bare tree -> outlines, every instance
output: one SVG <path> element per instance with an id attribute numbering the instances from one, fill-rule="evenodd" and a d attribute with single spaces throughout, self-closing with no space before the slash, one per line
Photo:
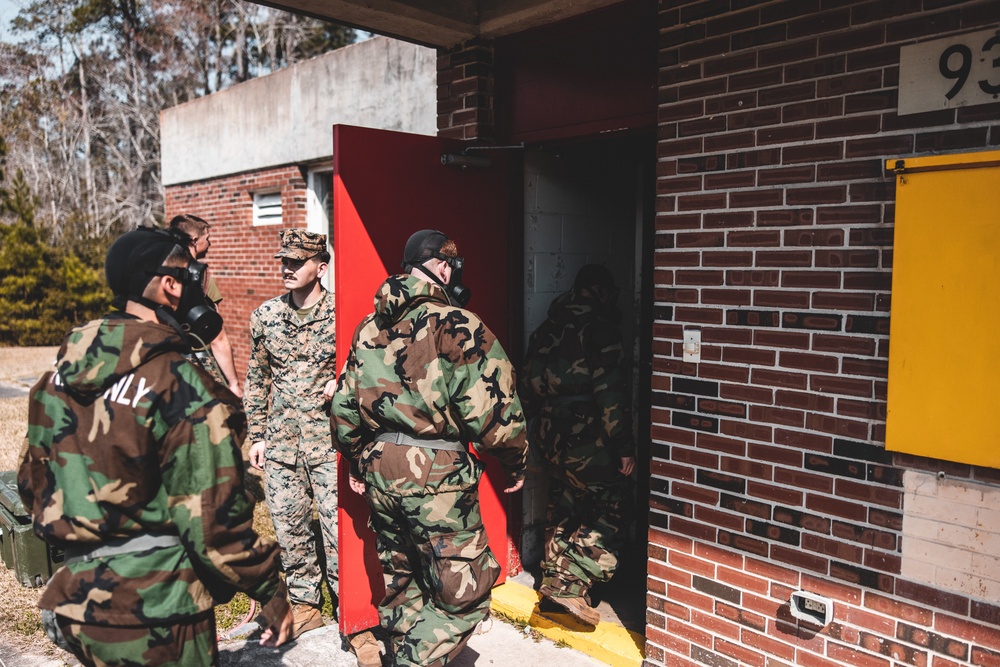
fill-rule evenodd
<path id="1" fill-rule="evenodd" d="M 71 245 L 80 239 L 103 238 L 140 224 L 152 224 L 162 219 L 163 197 L 159 171 L 159 112 L 163 109 L 349 43 L 354 39 L 353 31 L 238 0 L 35 0 L 21 10 L 11 27 L 22 39 L 16 44 L 0 44 L 0 136 L 6 140 L 8 173 L 19 170 L 40 203 L 35 220 L 52 242 Z"/>

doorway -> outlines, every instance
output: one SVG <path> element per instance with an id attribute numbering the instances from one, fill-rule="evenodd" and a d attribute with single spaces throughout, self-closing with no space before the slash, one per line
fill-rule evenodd
<path id="1" fill-rule="evenodd" d="M 633 437 L 637 447 L 634 497 L 636 510 L 615 578 L 591 591 L 592 599 L 605 620 L 615 620 L 630 630 L 644 635 L 645 615 L 649 442 L 652 276 L 655 181 L 655 139 L 646 134 L 526 147 L 523 161 L 524 183 L 523 244 L 524 254 L 523 349 L 531 332 L 543 322 L 553 298 L 572 288 L 577 271 L 587 263 L 603 264 L 610 269 L 621 292 L 618 303 L 623 313 L 621 327 L 629 378 Z M 522 508 L 521 558 L 526 571 L 521 576 L 525 585 L 536 585 L 544 550 L 544 532 L 548 483 L 540 455 L 531 451 Z"/>

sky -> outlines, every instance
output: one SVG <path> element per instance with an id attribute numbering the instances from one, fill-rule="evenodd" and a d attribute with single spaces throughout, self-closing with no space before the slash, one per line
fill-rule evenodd
<path id="1" fill-rule="evenodd" d="M 9 30 L 9 22 L 16 16 L 21 4 L 22 0 L 0 0 L 0 41 L 6 41 L 11 38 L 11 34 Z"/>

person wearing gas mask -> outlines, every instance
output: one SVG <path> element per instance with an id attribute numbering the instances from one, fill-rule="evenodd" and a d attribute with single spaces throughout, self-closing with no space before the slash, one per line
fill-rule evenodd
<path id="1" fill-rule="evenodd" d="M 476 625 L 488 614 L 491 588 L 501 570 L 487 543 L 477 489 L 483 466 L 468 450 L 467 443 L 498 458 L 508 475 L 507 494 L 519 490 L 523 483 L 526 445 L 524 423 L 511 363 L 494 335 L 474 313 L 464 308 L 471 294 L 461 281 L 462 261 L 454 241 L 435 229 L 413 233 L 405 246 L 402 266 L 406 272 L 388 277 L 375 294 L 375 310 L 358 325 L 332 404 L 331 427 L 339 451 L 352 462 L 351 488 L 367 497 L 387 591 L 379 606 L 380 621 L 389 634 L 393 665 L 444 666 L 463 649 Z"/>
<path id="2" fill-rule="evenodd" d="M 213 607 L 241 591 L 261 602 L 268 627 L 262 639 L 273 646 L 286 642 L 291 626 L 291 612 L 280 576 L 278 545 L 253 531 L 253 502 L 243 486 L 242 446 L 246 421 L 238 398 L 188 358 L 191 337 L 210 341 L 222 322 L 206 304 L 201 286 L 205 266 L 193 261 L 185 247 L 166 231 L 140 228 L 120 236 L 107 251 L 105 269 L 117 311 L 71 330 L 60 348 L 54 369 L 43 375 L 30 394 L 28 435 L 18 475 L 19 492 L 33 515 L 34 531 L 49 544 L 65 550 L 65 560 L 48 583 L 40 602 L 47 634 L 86 665 L 214 665 L 219 661 Z"/>
<path id="3" fill-rule="evenodd" d="M 243 390 L 237 375 L 233 349 L 224 325 L 216 337 L 209 342 L 194 347 L 195 354 L 210 373 L 230 388 L 241 399 Z M 211 245 L 210 231 L 211 225 L 203 219 L 193 214 L 183 214 L 172 217 L 168 226 L 169 230 L 187 243 L 188 249 L 195 260 L 200 261 L 205 258 Z M 207 272 L 204 285 L 204 289 L 207 300 L 213 309 L 218 310 L 218 304 L 224 299 L 213 276 Z"/>
<path id="4" fill-rule="evenodd" d="M 608 268 L 590 263 L 579 270 L 572 290 L 556 297 L 550 305 L 547 319 L 530 336 L 520 379 L 520 392 L 531 420 L 530 440 L 546 460 L 549 483 L 545 550 L 539 591 L 547 603 L 589 625 L 597 625 L 601 617 L 591 603 L 589 592 L 593 584 L 610 580 L 616 570 L 622 537 L 631 517 L 630 477 L 636 467 L 624 372 L 622 337 L 617 325 L 622 315 L 616 306 L 618 291 Z"/>

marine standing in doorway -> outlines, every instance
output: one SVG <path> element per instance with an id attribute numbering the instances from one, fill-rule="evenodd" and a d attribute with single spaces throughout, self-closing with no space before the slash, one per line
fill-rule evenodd
<path id="1" fill-rule="evenodd" d="M 630 478 L 635 466 L 624 373 L 622 340 L 618 325 L 621 314 L 616 307 L 618 292 L 610 272 L 605 267 L 591 264 L 580 269 L 572 290 L 557 297 L 549 307 L 548 318 L 530 337 L 519 388 L 532 422 L 531 443 L 539 447 L 546 461 L 550 480 L 543 576 L 539 592 L 586 624 L 596 625 L 601 617 L 591 605 L 589 591 L 594 584 L 609 580 L 616 570 L 623 533 L 631 518 Z"/>
<path id="2" fill-rule="evenodd" d="M 525 432 L 512 365 L 493 334 L 474 313 L 463 308 L 469 293 L 461 283 L 462 260 L 453 241 L 437 230 L 423 230 L 411 236 L 404 249 L 403 267 L 409 272 L 388 277 L 375 294 L 375 310 L 359 324 L 333 401 L 331 424 L 339 449 L 352 463 L 352 488 L 367 496 L 387 590 L 378 611 L 389 636 L 395 665 L 443 666 L 455 657 L 465 645 L 476 626 L 488 613 L 491 589 L 501 570 L 488 545 L 476 491 L 483 465 L 466 450 L 468 442 L 500 459 L 508 475 L 507 494 L 522 488 L 525 459 Z"/>

